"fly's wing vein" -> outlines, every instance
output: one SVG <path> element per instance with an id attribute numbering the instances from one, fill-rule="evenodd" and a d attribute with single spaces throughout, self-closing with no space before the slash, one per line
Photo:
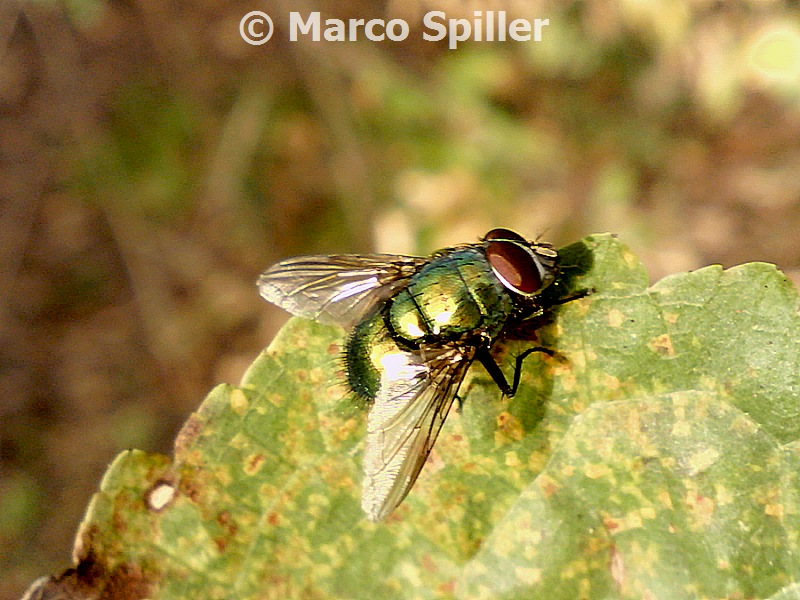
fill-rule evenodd
<path id="1" fill-rule="evenodd" d="M 350 327 L 356 323 L 375 305 L 388 299 L 399 290 L 427 259 L 413 256 L 382 254 L 365 255 L 333 255 L 303 256 L 287 259 L 274 265 L 260 276 L 258 284 L 261 295 L 268 301 L 295 315 L 314 319 L 324 323 L 335 324 Z"/>
<path id="2" fill-rule="evenodd" d="M 381 383 L 380 390 L 369 413 L 364 463 L 364 480 L 362 490 L 362 507 L 370 520 L 379 521 L 392 512 L 403 500 L 415 482 L 434 444 L 466 373 L 474 358 L 474 349 L 448 347 L 436 350 L 433 358 L 427 351 L 425 361 L 416 353 L 405 353 L 401 355 L 406 362 L 401 369 Z"/>

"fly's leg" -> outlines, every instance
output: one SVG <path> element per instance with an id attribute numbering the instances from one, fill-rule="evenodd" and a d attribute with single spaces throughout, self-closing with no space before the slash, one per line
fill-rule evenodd
<path id="1" fill-rule="evenodd" d="M 588 288 L 579 290 L 548 303 L 548 308 L 561 305 L 576 300 L 586 297 L 596 292 L 596 289 L 592 288 Z"/>
<path id="2" fill-rule="evenodd" d="M 586 288 L 561 297 L 555 300 L 548 302 L 545 307 L 541 307 L 534 313 L 512 324 L 502 335 L 505 339 L 532 341 L 537 340 L 537 332 L 545 326 L 550 324 L 554 319 L 553 308 L 588 296 L 596 292 L 595 288 Z"/>
<path id="3" fill-rule="evenodd" d="M 535 352 L 540 352 L 552 358 L 552 357 L 556 356 L 556 352 L 546 347 L 534 347 L 526 350 L 516 357 L 515 362 L 515 367 L 512 387 L 510 391 L 510 397 L 513 397 L 516 393 L 520 382 L 522 370 L 522 365 L 525 358 L 529 355 Z"/>
<path id="4" fill-rule="evenodd" d="M 549 302 L 544 306 L 540 307 L 529 317 L 518 322 L 503 333 L 503 338 L 532 341 L 537 340 L 537 331 L 550 322 L 553 317 L 552 308 L 587 296 L 597 291 L 593 288 L 586 288 L 561 297 Z M 491 355 L 490 346 L 486 345 L 479 348 L 475 356 L 481 363 L 504 395 L 508 397 L 513 397 L 517 391 L 520 381 L 523 361 L 526 357 L 535 352 L 540 352 L 551 357 L 557 356 L 556 352 L 548 348 L 540 346 L 529 348 L 516 357 L 514 375 L 510 385 L 498 364 Z"/>
<path id="5" fill-rule="evenodd" d="M 535 352 L 540 352 L 552 357 L 556 355 L 554 351 L 548 348 L 542 347 L 534 347 L 526 350 L 516 357 L 514 373 L 512 384 L 510 385 L 498 364 L 491 355 L 489 348 L 482 348 L 478 350 L 476 357 L 484 367 L 505 396 L 512 397 L 516 394 L 520 381 L 523 361 L 526 357 Z"/>

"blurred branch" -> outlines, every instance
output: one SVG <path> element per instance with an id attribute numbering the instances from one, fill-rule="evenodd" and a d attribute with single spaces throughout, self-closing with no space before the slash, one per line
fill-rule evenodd
<path id="1" fill-rule="evenodd" d="M 202 220 L 215 223 L 215 226 L 223 228 L 234 219 L 238 212 L 237 204 L 241 201 L 242 191 L 240 187 L 246 176 L 263 136 L 274 101 L 275 91 L 260 74 L 252 74 L 244 79 L 232 108 L 228 111 L 217 143 L 212 155 L 199 211 Z"/>
<path id="2" fill-rule="evenodd" d="M 22 18 L 22 11 L 20 7 L 20 3 L 10 0 L 0 5 L 0 64 L 3 60 L 10 45 L 10 40 L 16 28 L 19 19 Z"/>
<path id="3" fill-rule="evenodd" d="M 304 79 L 306 89 L 324 120 L 332 137 L 331 147 L 333 160 L 330 171 L 334 178 L 334 186 L 348 223 L 349 234 L 353 247 L 368 248 L 374 247 L 372 227 L 375 215 L 376 192 L 365 150 L 358 136 L 359 127 L 355 121 L 352 105 L 351 89 L 347 84 L 347 75 L 352 80 L 357 70 L 376 67 L 381 59 L 375 51 L 363 44 L 329 44 L 323 48 L 319 44 L 301 37 L 292 47 L 298 74 Z M 307 2 L 277 0 L 283 14 L 288 14 L 292 10 L 306 14 L 313 9 Z"/>

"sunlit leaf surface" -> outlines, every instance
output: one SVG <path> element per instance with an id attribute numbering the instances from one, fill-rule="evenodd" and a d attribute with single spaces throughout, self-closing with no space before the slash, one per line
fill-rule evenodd
<path id="1" fill-rule="evenodd" d="M 359 507 L 364 411 L 344 389 L 339 358 L 344 331 L 303 320 L 292 319 L 251 367 L 239 387 L 217 386 L 190 418 L 177 439 L 174 461 L 134 451 L 122 454 L 110 468 L 82 526 L 75 554 L 111 580 L 138 584 L 155 598 L 670 598 L 798 598 L 799 554 L 800 380 L 796 289 L 771 265 L 754 263 L 726 270 L 715 266 L 666 278 L 650 288 L 639 260 L 612 236 L 598 234 L 562 250 L 567 288 L 595 288 L 594 295 L 562 306 L 554 323 L 542 329 L 539 342 L 558 352 L 553 358 L 539 353 L 527 358 L 521 391 L 512 399 L 503 398 L 481 366 L 474 366 L 461 392 L 463 410 L 451 414 L 425 469 L 405 502 L 384 523 L 368 523 Z M 506 367 L 523 342 L 507 342 L 503 356 Z"/>

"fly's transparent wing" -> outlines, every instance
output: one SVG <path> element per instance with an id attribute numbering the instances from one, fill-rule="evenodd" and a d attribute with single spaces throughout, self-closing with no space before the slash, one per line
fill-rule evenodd
<path id="1" fill-rule="evenodd" d="M 261 295 L 268 301 L 295 315 L 317 320 L 321 322 L 349 327 L 355 324 L 375 305 L 386 300 L 406 284 L 408 279 L 429 259 L 403 255 L 373 254 L 369 255 L 327 255 L 294 257 L 277 263 L 260 276 L 258 284 Z"/>
<path id="2" fill-rule="evenodd" d="M 364 461 L 364 478 L 362 490 L 362 508 L 370 520 L 379 521 L 392 512 L 403 500 L 415 482 L 433 446 L 466 373 L 475 356 L 475 349 L 449 346 L 442 348 L 424 349 L 419 353 L 399 353 L 387 355 L 382 362 L 385 368 L 379 392 L 369 413 Z"/>

